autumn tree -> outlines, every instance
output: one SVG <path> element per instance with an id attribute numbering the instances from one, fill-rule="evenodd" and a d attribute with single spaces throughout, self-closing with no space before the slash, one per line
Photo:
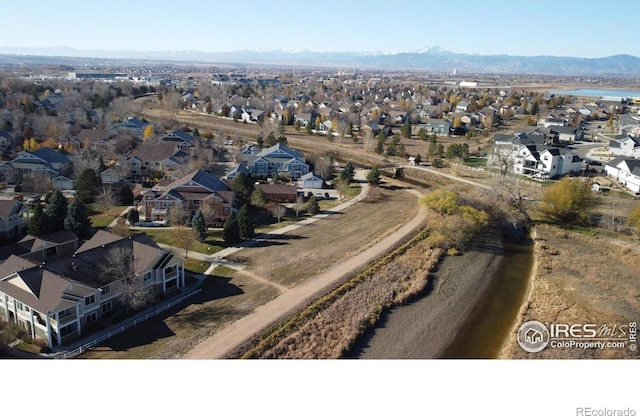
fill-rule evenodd
<path id="1" fill-rule="evenodd" d="M 174 228 L 171 233 L 171 239 L 174 246 L 184 250 L 186 259 L 188 257 L 188 253 L 198 239 L 198 233 L 195 229 L 188 227 L 184 225 L 181 225 Z"/>
<path id="2" fill-rule="evenodd" d="M 143 132 L 143 140 L 146 141 L 150 140 L 154 138 L 154 129 L 152 124 L 150 124 L 146 126 Z"/>
<path id="3" fill-rule="evenodd" d="M 597 205 L 599 201 L 598 197 L 592 192 L 590 186 L 587 182 L 580 179 L 568 178 L 564 178 L 548 188 L 544 191 L 539 209 L 546 216 L 556 221 L 573 224 L 588 223 L 590 214 Z"/>

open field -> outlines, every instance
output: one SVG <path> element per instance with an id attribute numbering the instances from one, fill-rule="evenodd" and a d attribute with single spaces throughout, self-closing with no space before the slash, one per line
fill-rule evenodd
<path id="1" fill-rule="evenodd" d="M 638 273 L 640 269 L 640 247 L 628 240 L 603 236 L 604 233 L 592 230 L 588 233 L 581 229 L 574 231 L 560 228 L 556 226 L 542 224 L 537 226 L 534 233 L 536 262 L 528 300 L 522 307 L 521 316 L 501 354 L 501 358 L 631 358 L 640 356 L 626 349 L 556 349 L 548 348 L 536 354 L 529 354 L 520 348 L 516 341 L 517 330 L 525 321 L 536 320 L 542 322 L 575 324 L 590 323 L 600 325 L 626 325 L 640 318 L 640 281 Z"/>
<path id="2" fill-rule="evenodd" d="M 321 272 L 330 266 L 365 249 L 415 216 L 418 208 L 416 196 L 401 189 L 381 189 L 382 201 L 374 204 L 360 203 L 341 212 L 330 216 L 320 222 L 307 225 L 287 234 L 269 239 L 228 258 L 232 261 L 246 265 L 251 272 L 288 287 L 292 287 Z"/>

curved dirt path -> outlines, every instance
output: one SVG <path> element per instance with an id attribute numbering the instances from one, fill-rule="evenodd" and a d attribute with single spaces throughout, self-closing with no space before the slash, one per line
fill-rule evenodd
<path id="1" fill-rule="evenodd" d="M 329 288 L 335 285 L 346 277 L 357 272 L 372 260 L 378 258 L 383 255 L 395 245 L 423 224 L 427 214 L 425 209 L 421 207 L 413 219 L 372 246 L 347 260 L 332 267 L 308 281 L 288 290 L 273 300 L 259 307 L 252 313 L 236 321 L 199 344 L 181 358 L 190 359 L 221 359 L 250 338 L 289 315 L 294 311 L 303 307 L 324 293 Z M 417 195 L 421 195 L 418 191 L 413 191 Z"/>

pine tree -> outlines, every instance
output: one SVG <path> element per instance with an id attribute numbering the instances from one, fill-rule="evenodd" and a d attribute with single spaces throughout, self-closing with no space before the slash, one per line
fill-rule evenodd
<path id="1" fill-rule="evenodd" d="M 309 214 L 313 216 L 313 215 L 317 215 L 320 211 L 320 207 L 318 202 L 314 196 L 312 196 L 308 201 L 306 209 Z"/>
<path id="2" fill-rule="evenodd" d="M 381 181 L 381 174 L 378 168 L 374 166 L 369 172 L 366 177 L 367 182 L 372 186 L 376 186 L 380 185 Z"/>
<path id="3" fill-rule="evenodd" d="M 223 232 L 223 237 L 224 241 L 228 244 L 234 244 L 240 241 L 240 237 L 238 221 L 235 214 L 231 213 L 225 222 Z"/>
<path id="4" fill-rule="evenodd" d="M 53 193 L 47 206 L 44 211 L 45 217 L 45 229 L 46 233 L 51 233 L 63 230 L 64 228 L 64 224 L 67 214 L 67 202 L 66 198 L 61 191 L 56 189 Z"/>
<path id="5" fill-rule="evenodd" d="M 39 236 L 45 234 L 45 224 L 46 218 L 44 214 L 42 206 L 39 204 L 35 204 L 34 211 L 30 218 L 28 226 L 28 234 L 35 236 Z"/>
<path id="6" fill-rule="evenodd" d="M 129 206 L 133 204 L 134 198 L 133 192 L 132 191 L 128 184 L 125 184 L 121 189 L 119 197 L 121 205 Z"/>
<path id="7" fill-rule="evenodd" d="M 72 203 L 68 206 L 67 214 L 64 221 L 64 229 L 74 232 L 79 237 L 83 239 L 89 238 L 91 233 L 91 221 L 88 216 L 85 205 L 78 199 L 74 199 Z"/>
<path id="8" fill-rule="evenodd" d="M 192 220 L 192 227 L 196 232 L 197 238 L 199 242 L 204 242 L 207 237 L 207 228 L 204 216 L 201 210 L 199 208 L 195 214 Z"/>
<path id="9" fill-rule="evenodd" d="M 254 225 L 250 219 L 249 206 L 248 204 L 244 204 L 238 212 L 237 218 L 239 230 L 239 235 L 242 240 L 251 239 L 254 235 Z"/>
<path id="10" fill-rule="evenodd" d="M 139 222 L 139 212 L 134 208 L 130 208 L 127 214 L 127 220 L 129 223 L 129 225 L 133 225 L 138 222 Z"/>
<path id="11" fill-rule="evenodd" d="M 93 169 L 87 168 L 80 175 L 76 181 L 76 197 L 86 204 L 94 202 L 95 197 L 101 192 L 101 181 Z"/>

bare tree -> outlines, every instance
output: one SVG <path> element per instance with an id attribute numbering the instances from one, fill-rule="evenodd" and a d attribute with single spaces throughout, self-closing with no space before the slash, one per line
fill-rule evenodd
<path id="1" fill-rule="evenodd" d="M 181 206 L 174 206 L 168 209 L 167 216 L 167 221 L 169 225 L 178 227 L 182 227 L 187 225 L 189 221 L 190 213 L 189 211 Z"/>
<path id="2" fill-rule="evenodd" d="M 271 204 L 269 204 L 269 211 L 278 221 L 278 223 L 280 223 L 282 218 L 286 215 L 287 209 L 284 205 L 275 203 Z"/>
<path id="3" fill-rule="evenodd" d="M 118 97 L 111 102 L 109 106 L 109 110 L 111 114 L 115 119 L 122 120 L 126 120 L 127 116 L 131 113 L 131 100 L 126 97 Z"/>
<path id="4" fill-rule="evenodd" d="M 101 280 L 105 283 L 116 281 L 118 286 L 116 289 L 120 291 L 120 297 L 128 312 L 139 310 L 146 306 L 155 299 L 156 294 L 153 285 L 146 285 L 143 281 L 143 276 L 137 276 L 135 272 L 136 260 L 131 246 L 116 246 L 110 248 L 102 259 L 99 265 L 99 275 Z"/>
<path id="5" fill-rule="evenodd" d="M 22 181 L 23 192 L 30 192 L 36 194 L 43 194 L 47 191 L 53 189 L 53 187 L 51 179 L 45 175 L 41 174 L 34 173 L 30 173 L 23 176 Z"/>
<path id="6" fill-rule="evenodd" d="M 111 189 L 107 188 L 103 188 L 103 190 L 96 198 L 96 204 L 100 207 L 110 216 L 110 209 L 119 203 L 118 196 L 113 193 Z"/>
<path id="7" fill-rule="evenodd" d="M 296 214 L 296 217 L 298 217 L 300 212 L 305 209 L 305 205 L 304 198 L 301 194 L 296 197 L 296 202 L 293 206 L 293 208 Z"/>

